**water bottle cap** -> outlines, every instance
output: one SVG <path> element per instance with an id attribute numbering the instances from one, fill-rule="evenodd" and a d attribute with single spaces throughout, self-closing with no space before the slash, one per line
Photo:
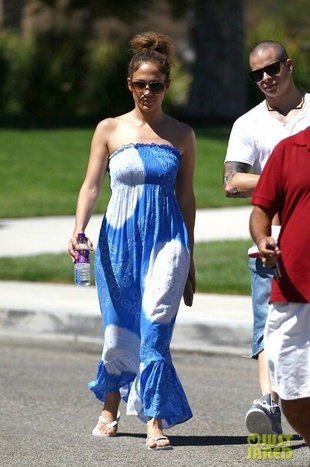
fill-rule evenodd
<path id="1" fill-rule="evenodd" d="M 84 232 L 80 232 L 79 234 L 78 232 L 78 239 L 84 239 L 85 237 L 85 233 Z"/>

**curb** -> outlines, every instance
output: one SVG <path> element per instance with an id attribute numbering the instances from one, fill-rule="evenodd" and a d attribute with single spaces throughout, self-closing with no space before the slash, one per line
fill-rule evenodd
<path id="1" fill-rule="evenodd" d="M 46 338 L 50 337 L 63 339 L 88 341 L 102 343 L 102 323 L 95 286 L 91 286 L 86 288 L 69 285 L 0 281 L 2 296 L 0 308 L 0 330 L 1 334 Z M 251 298 L 247 296 L 231 296 L 211 294 L 195 294 L 193 307 L 186 307 L 182 301 L 176 322 L 171 346 L 172 350 L 181 350 L 199 352 L 207 352 L 226 353 L 239 355 L 251 353 L 252 332 L 251 311 Z"/>

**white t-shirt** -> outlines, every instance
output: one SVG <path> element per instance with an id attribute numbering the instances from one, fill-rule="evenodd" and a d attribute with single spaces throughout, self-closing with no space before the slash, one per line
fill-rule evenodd
<path id="1" fill-rule="evenodd" d="M 260 175 L 273 149 L 280 141 L 289 136 L 297 133 L 310 126 L 310 95 L 308 92 L 305 96 L 303 107 L 291 121 L 287 123 L 283 123 L 273 117 L 271 112 L 267 108 L 265 100 L 243 115 L 238 118 L 233 125 L 229 139 L 225 161 L 229 161 L 242 162 L 253 166 L 253 173 Z"/>

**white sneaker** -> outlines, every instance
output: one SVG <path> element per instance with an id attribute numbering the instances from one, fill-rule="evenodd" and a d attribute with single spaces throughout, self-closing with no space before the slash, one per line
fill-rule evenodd
<path id="1" fill-rule="evenodd" d="M 250 408 L 247 413 L 245 419 L 246 426 L 250 433 L 256 433 L 261 436 L 264 434 L 282 434 L 281 416 L 281 412 L 280 408 L 271 398 L 271 394 L 267 394 L 259 399 L 255 400 Z"/>

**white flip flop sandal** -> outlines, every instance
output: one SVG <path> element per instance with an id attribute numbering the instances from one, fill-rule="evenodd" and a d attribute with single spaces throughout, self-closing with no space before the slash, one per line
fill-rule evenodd
<path id="1" fill-rule="evenodd" d="M 102 416 L 99 417 L 99 421 L 107 427 L 107 429 L 110 429 L 118 425 L 118 424 L 120 417 L 120 413 L 118 410 L 116 420 L 109 422 Z M 111 434 L 107 433 L 102 433 L 99 429 L 97 424 L 95 428 L 92 431 L 92 436 L 100 438 L 113 437 L 115 437 L 117 433 L 116 432 Z"/>
<path id="2" fill-rule="evenodd" d="M 162 436 L 158 437 L 148 436 L 146 440 L 146 445 L 148 450 L 153 450 L 151 451 L 160 450 L 170 450 L 174 448 L 170 445 L 157 445 L 157 442 L 160 440 L 168 439 L 168 437 L 166 436 Z M 152 439 L 155 441 L 156 445 L 155 447 L 150 447 L 147 440 Z"/>

